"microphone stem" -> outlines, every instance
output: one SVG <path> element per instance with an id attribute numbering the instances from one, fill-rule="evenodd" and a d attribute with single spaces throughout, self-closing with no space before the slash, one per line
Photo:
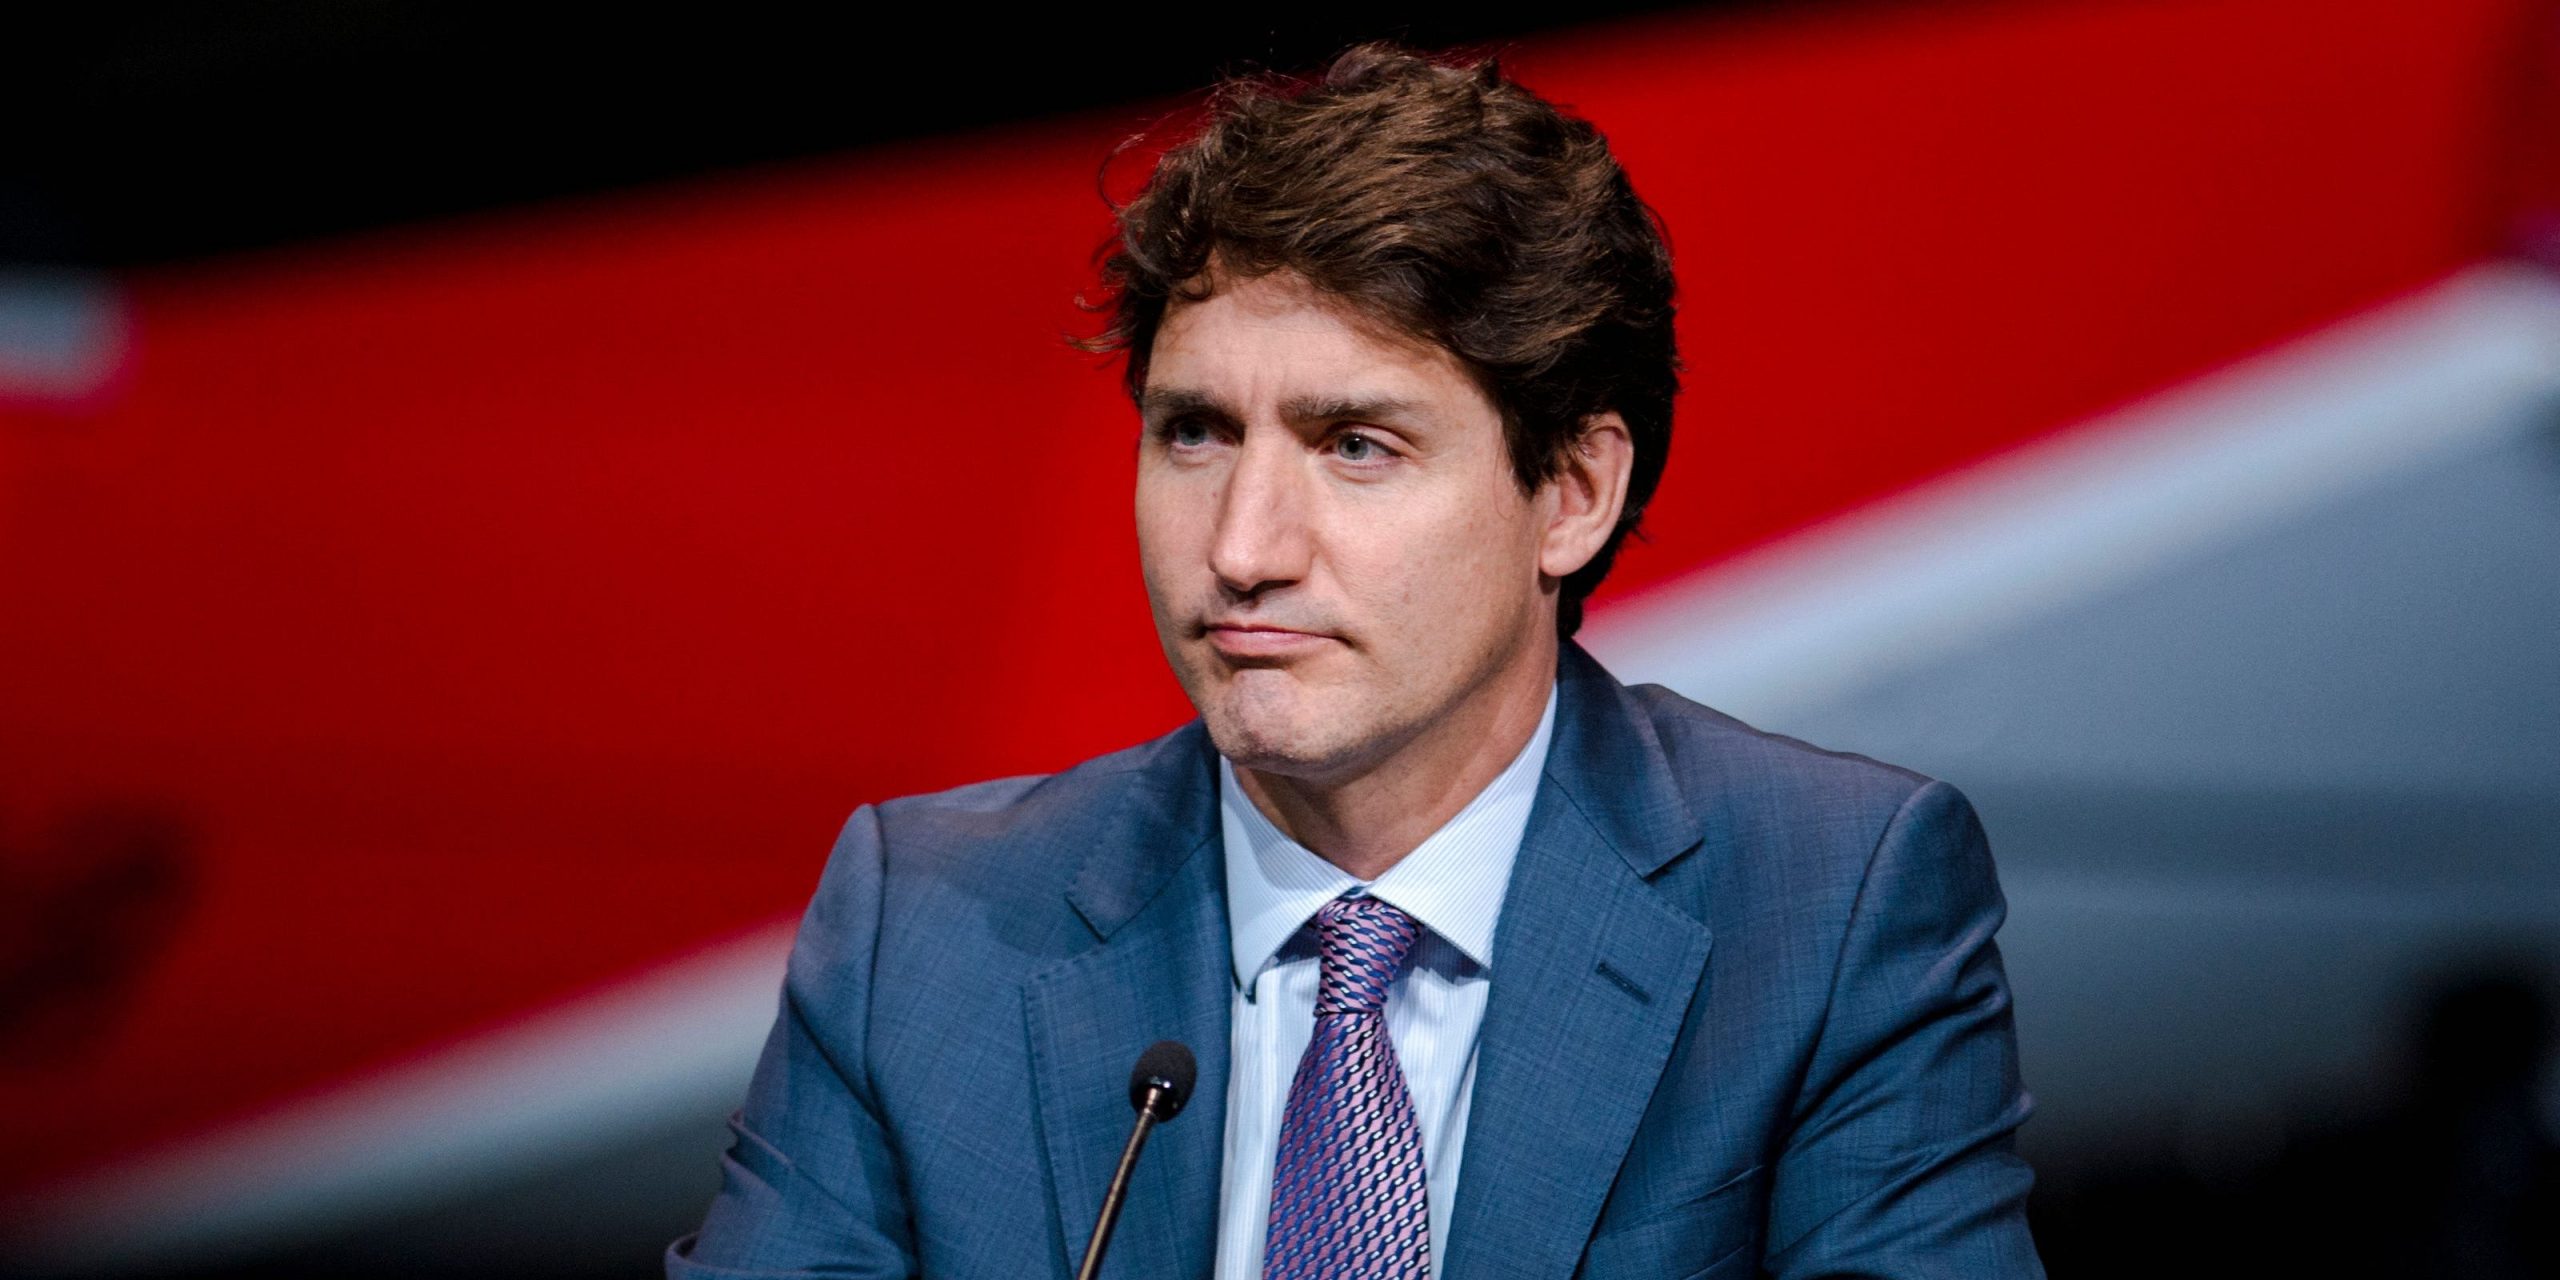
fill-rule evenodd
<path id="1" fill-rule="evenodd" d="M 1151 1087 L 1140 1109 L 1131 1134 L 1107 1191 L 1094 1232 L 1077 1273 L 1077 1280 L 1096 1280 L 1139 1154 L 1155 1122 L 1155 1107 L 1164 1090 Z"/>

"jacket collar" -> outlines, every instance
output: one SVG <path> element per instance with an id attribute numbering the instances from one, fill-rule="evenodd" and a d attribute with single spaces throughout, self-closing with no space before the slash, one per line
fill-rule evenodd
<path id="1" fill-rule="evenodd" d="M 1703 828 L 1677 783 L 1664 746 L 1634 691 L 1621 684 L 1579 645 L 1567 640 L 1559 657 L 1559 718 L 1546 776 L 1571 800 L 1607 844 L 1637 875 L 1649 877 L 1700 840 Z"/>
<path id="2" fill-rule="evenodd" d="M 1184 1111 L 1158 1128 L 1134 1174 L 1105 1272 L 1121 1276 L 1207 1276 L 1214 1257 L 1229 1055 L 1230 981 L 1222 869 L 1216 854 L 1215 754 L 1197 722 L 1137 750 L 1118 780 L 1118 797 L 1082 830 L 1065 834 L 1090 850 L 1066 897 L 1098 943 L 1033 976 L 1024 987 L 1024 1011 L 1037 1121 L 1054 1201 L 1062 1274 L 1082 1256 L 1134 1115 L 1125 1090 L 1131 1068 L 1148 1046 L 1166 1038 L 1188 1045 L 1199 1065 L 1195 1090 Z"/>
<path id="3" fill-rule="evenodd" d="M 1124 775 L 1126 784 L 1118 803 L 1091 834 L 1091 852 L 1068 892 L 1068 901 L 1099 939 L 1106 941 L 1164 891 L 1187 861 L 1218 834 L 1217 755 L 1203 724 L 1198 719 L 1142 748 Z"/>
<path id="4" fill-rule="evenodd" d="M 1490 985 L 1444 1278 L 1571 1277 L 1665 1067 L 1706 971 L 1712 937 L 1703 922 L 1658 892 L 1649 879 L 1702 840 L 1701 827 L 1677 783 L 1671 761 L 1640 700 L 1577 646 L 1568 643 L 1560 656 L 1558 721 L 1548 765 L 1496 929 L 1501 966 Z"/>

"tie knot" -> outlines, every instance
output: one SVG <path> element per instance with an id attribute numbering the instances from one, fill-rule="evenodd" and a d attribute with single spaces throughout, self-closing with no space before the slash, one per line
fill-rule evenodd
<path id="1" fill-rule="evenodd" d="M 1412 917 L 1382 900 L 1366 896 L 1337 898 L 1317 912 L 1321 968 L 1316 1014 L 1382 1011 L 1388 987 L 1418 937 L 1419 926 Z"/>

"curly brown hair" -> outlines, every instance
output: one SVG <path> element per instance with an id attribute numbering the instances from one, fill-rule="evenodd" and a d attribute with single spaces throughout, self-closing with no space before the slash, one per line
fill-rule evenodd
<path id="1" fill-rule="evenodd" d="M 1525 493 L 1556 477 L 1590 417 L 1616 410 L 1633 440 L 1633 469 L 1623 511 L 1608 543 L 1560 589 L 1558 634 L 1577 631 L 1584 600 L 1603 578 L 1655 492 L 1667 458 L 1680 367 L 1673 330 L 1673 272 L 1659 218 L 1638 198 L 1598 130 L 1506 78 L 1495 60 L 1437 60 L 1383 43 L 1347 50 L 1315 81 L 1240 79 L 1218 87 L 1199 130 L 1166 152 L 1137 196 L 1116 208 L 1116 232 L 1101 254 L 1103 332 L 1081 344 L 1095 352 L 1124 352 L 1130 394 L 1142 393 L 1153 339 L 1171 300 L 1206 297 L 1211 266 L 1233 278 L 1289 270 L 1393 328 L 1453 353 L 1501 411 L 1512 468 Z"/>

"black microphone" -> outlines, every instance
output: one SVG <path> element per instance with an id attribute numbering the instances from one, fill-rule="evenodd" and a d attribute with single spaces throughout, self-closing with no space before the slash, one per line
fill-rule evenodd
<path id="1" fill-rule="evenodd" d="M 1179 1041 L 1166 1040 L 1155 1043 L 1140 1055 L 1129 1081 L 1129 1099 L 1137 1114 L 1133 1129 L 1106 1194 L 1093 1235 L 1077 1273 L 1077 1280 L 1095 1280 L 1122 1207 L 1128 1184 L 1140 1152 L 1154 1124 L 1173 1119 L 1185 1106 L 1196 1082 L 1197 1066 L 1193 1053 Z"/>

